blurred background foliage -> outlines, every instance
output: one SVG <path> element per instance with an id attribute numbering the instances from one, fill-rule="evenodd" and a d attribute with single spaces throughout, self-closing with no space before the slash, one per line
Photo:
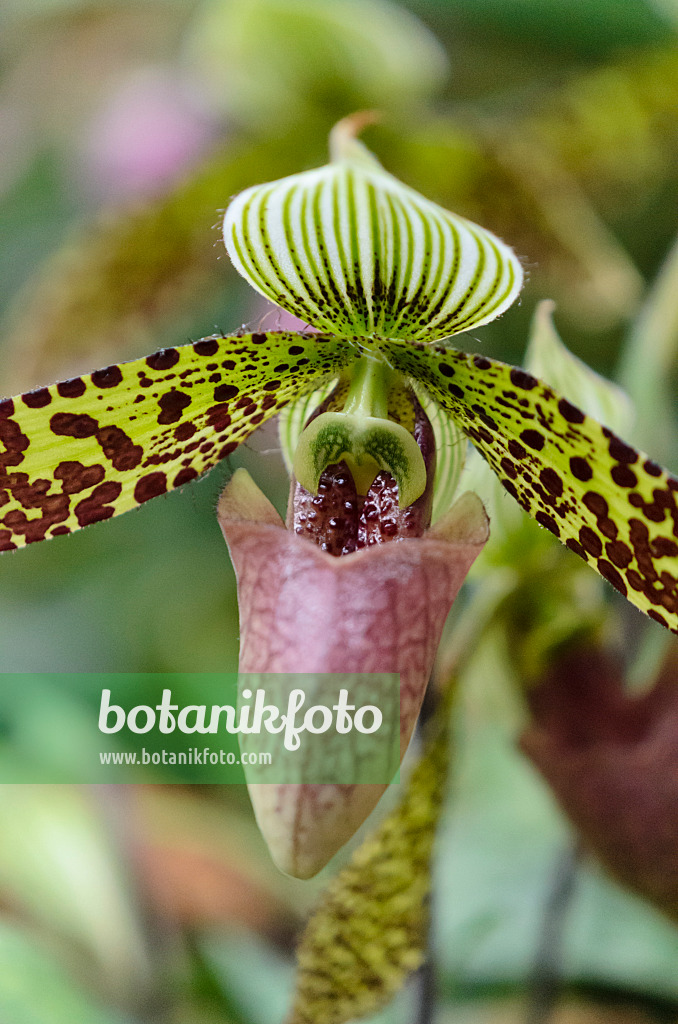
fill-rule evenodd
<path id="1" fill-rule="evenodd" d="M 521 306 L 459 344 L 522 363 L 537 300 L 554 298 L 558 327 L 569 348 L 598 372 L 621 380 L 635 405 L 634 420 L 626 407 L 618 430 L 677 471 L 675 378 L 678 337 L 678 190 L 678 6 L 674 0 L 333 0 L 6 0 L 0 11 L 0 302 L 3 319 L 0 388 L 6 394 L 219 330 L 287 323 L 243 284 L 227 263 L 216 225 L 231 196 L 245 186 L 326 162 L 326 135 L 334 121 L 356 109 L 377 107 L 384 117 L 365 137 L 390 171 L 428 196 L 496 231 L 517 250 L 529 272 Z M 534 1011 L 543 928 L 565 862 L 572 891 L 562 923 L 558 1023 L 678 1021 L 678 933 L 666 916 L 610 879 L 594 861 L 573 855 L 574 833 L 514 741 L 527 722 L 523 693 L 568 642 L 604 643 L 619 652 L 634 687 L 651 684 L 673 641 L 628 608 L 547 534 L 517 512 L 472 462 L 468 478 L 494 509 L 493 536 L 442 647 L 440 677 L 461 676 L 455 723 L 457 767 L 437 846 L 432 949 L 439 991 L 436 1021 L 514 1022 Z M 307 884 L 284 878 L 271 867 L 241 788 L 30 787 L 0 786 L 0 1020 L 9 1024 L 143 1024 L 262 1024 L 283 1018 L 293 988 L 293 949 L 304 920 L 334 868 Z M 69 730 L 73 757 L 91 748 L 90 717 L 99 695 L 84 691 L 76 672 L 232 672 L 237 665 L 238 633 L 234 578 L 213 511 L 217 495 L 236 465 L 245 465 L 280 508 L 288 490 L 275 433 L 263 432 L 201 482 L 108 523 L 3 558 L 0 591 L 0 669 L 26 674 L 25 721 L 0 724 L 1 764 L 26 756 L 25 736 L 49 750 L 49 734 Z M 377 1019 L 410 1022 L 422 1004 L 419 978 Z M 41 672 L 64 672 L 62 689 L 46 693 Z"/>

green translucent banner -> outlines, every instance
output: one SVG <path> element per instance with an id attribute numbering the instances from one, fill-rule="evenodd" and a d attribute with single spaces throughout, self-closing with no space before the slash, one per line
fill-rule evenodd
<path id="1" fill-rule="evenodd" d="M 399 677 L 394 674 L 153 674 L 149 673 L 15 674 L 0 674 L 0 783 L 117 783 L 240 784 L 244 783 L 385 784 L 396 781 L 400 760 L 400 708 Z"/>

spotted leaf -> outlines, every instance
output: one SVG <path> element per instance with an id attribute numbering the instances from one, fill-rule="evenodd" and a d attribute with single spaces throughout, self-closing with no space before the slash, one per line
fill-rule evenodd
<path id="1" fill-rule="evenodd" d="M 0 402 L 0 551 L 63 534 L 111 517 L 193 479 L 231 453 L 248 435 L 300 392 L 322 385 L 352 359 L 355 352 L 344 339 L 298 333 L 275 332 L 226 337 L 213 336 L 180 348 L 165 349 L 143 359 L 116 365 Z"/>
<path id="2" fill-rule="evenodd" d="M 481 356 L 473 356 L 448 348 L 385 341 L 377 343 L 394 368 L 421 382 L 440 405 L 454 416 L 513 497 L 538 521 L 587 562 L 643 612 L 678 633 L 678 480 L 528 372 Z"/>

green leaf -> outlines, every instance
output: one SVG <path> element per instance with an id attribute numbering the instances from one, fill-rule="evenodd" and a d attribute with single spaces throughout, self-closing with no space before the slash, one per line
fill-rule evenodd
<path id="1" fill-rule="evenodd" d="M 374 342 L 396 369 L 419 381 L 442 407 L 454 416 L 506 488 L 524 509 L 590 565 L 643 612 L 673 631 L 678 632 L 678 480 L 526 371 L 478 355 L 472 356 L 452 349 L 383 340 Z"/>
<path id="2" fill-rule="evenodd" d="M 437 206 L 387 173 L 359 142 L 350 138 L 350 129 L 360 127 L 357 119 L 336 125 L 331 142 L 339 156 L 327 166 L 247 189 L 230 204 L 224 222 L 224 241 L 235 267 L 257 291 L 303 320 L 323 330 L 361 336 L 379 334 L 391 337 L 431 340 L 470 329 L 495 319 L 515 301 L 523 282 L 522 267 L 512 251 L 492 233 Z"/>
<path id="3" fill-rule="evenodd" d="M 334 377 L 355 355 L 347 340 L 300 333 L 275 332 L 225 337 L 214 336 L 180 348 L 165 349 L 146 358 L 123 363 L 0 402 L 0 502 L 0 551 L 67 533 L 118 514 L 193 479 L 235 450 L 238 444 L 300 392 Z"/>
<path id="4" fill-rule="evenodd" d="M 3 923 L 0 927 L 0 955 L 4 967 L 0 979 L 0 1019 L 11 1024 L 70 1024 L 74 1021 L 86 1021 L 90 1024 L 133 1024 L 132 1020 L 98 1004 L 78 985 L 68 975 L 51 952 L 33 939 L 22 929 Z"/>
<path id="5" fill-rule="evenodd" d="M 439 705 L 430 726 L 423 755 L 412 774 L 399 805 L 359 847 L 348 865 L 331 881 L 303 935 L 298 950 L 298 969 L 295 997 L 288 1024 L 338 1024 L 368 1015 L 384 1005 L 402 986 L 408 975 L 423 963 L 427 942 L 432 849 L 446 786 L 449 763 L 450 691 Z"/>
<path id="6" fill-rule="evenodd" d="M 525 357 L 525 365 L 528 371 L 577 405 L 590 416 L 616 431 L 629 431 L 634 421 L 634 409 L 628 396 L 622 388 L 596 373 L 584 362 L 569 351 L 560 339 L 553 322 L 554 303 L 549 300 L 544 300 L 538 304 L 533 320 L 529 342 Z"/>
<path id="7" fill-rule="evenodd" d="M 634 433 L 640 443 L 658 452 L 663 459 L 675 461 L 678 430 L 676 422 L 675 391 L 671 385 L 674 380 L 678 361 L 678 241 L 676 241 L 634 322 L 628 335 L 619 370 L 620 379 L 635 401 L 638 417 Z"/>
<path id="8" fill-rule="evenodd" d="M 377 0 L 324 0 L 310 3 L 306 0 L 213 0 L 200 6 L 195 26 L 188 41 L 188 58 L 193 60 L 196 77 L 201 78 L 216 107 L 224 109 L 230 120 L 234 112 L 245 124 L 261 124 L 280 132 L 282 126 L 293 125 L 293 130 L 310 117 L 326 123 L 334 111 L 338 117 L 351 110 L 370 108 L 403 111 L 419 106 L 445 79 L 448 63 L 444 48 L 425 25 L 399 4 Z"/>

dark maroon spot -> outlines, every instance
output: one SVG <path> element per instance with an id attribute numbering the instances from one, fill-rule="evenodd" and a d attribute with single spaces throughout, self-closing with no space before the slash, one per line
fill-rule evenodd
<path id="1" fill-rule="evenodd" d="M 229 370 L 234 370 L 236 366 L 235 360 L 224 360 L 221 365 L 224 369 Z M 210 365 L 209 369 L 213 368 Z"/>
<path id="2" fill-rule="evenodd" d="M 109 481 L 95 488 L 91 495 L 76 505 L 74 511 L 78 522 L 81 527 L 96 522 L 105 520 L 113 516 L 115 512 L 114 507 L 108 504 L 118 497 L 122 489 L 120 483 Z"/>
<path id="3" fill-rule="evenodd" d="M 611 471 L 611 476 L 614 482 L 621 487 L 628 488 L 634 488 L 637 484 L 637 475 L 627 465 L 621 464 L 613 467 Z"/>
<path id="4" fill-rule="evenodd" d="M 602 542 L 599 536 L 589 526 L 583 526 L 579 531 L 579 540 L 585 550 L 596 558 L 600 556 L 602 552 Z"/>
<path id="5" fill-rule="evenodd" d="M 462 387 L 454 383 L 450 383 L 448 386 L 448 391 L 454 396 L 460 399 L 464 399 L 465 395 Z"/>
<path id="6" fill-rule="evenodd" d="M 52 397 L 47 387 L 45 387 L 24 394 L 22 397 L 24 403 L 27 407 L 35 409 L 43 408 L 51 403 Z"/>
<path id="7" fill-rule="evenodd" d="M 177 441 L 186 441 L 196 433 L 197 427 L 192 422 L 187 422 L 179 425 L 174 431 L 174 436 Z"/>
<path id="8" fill-rule="evenodd" d="M 668 625 L 664 617 L 659 613 L 653 609 L 650 609 L 647 613 L 648 616 L 663 626 L 668 628 Z M 676 632 L 675 629 L 671 631 Z"/>
<path id="9" fill-rule="evenodd" d="M 265 344 L 267 340 L 267 335 L 264 333 L 253 333 L 251 336 L 252 343 L 256 345 Z"/>
<path id="10" fill-rule="evenodd" d="M 15 411 L 14 401 L 10 398 L 0 401 L 0 419 L 4 419 L 13 415 Z"/>
<path id="11" fill-rule="evenodd" d="M 603 577 L 609 582 L 625 597 L 627 593 L 627 588 L 622 577 L 616 568 L 608 561 L 604 559 L 599 559 L 597 564 L 598 570 Z"/>
<path id="12" fill-rule="evenodd" d="M 536 378 L 522 369 L 516 368 L 512 368 L 510 372 L 510 379 L 515 386 L 524 390 L 531 390 L 537 386 L 538 382 Z"/>
<path id="13" fill-rule="evenodd" d="M 589 463 L 584 457 L 575 456 L 570 459 L 570 469 L 573 476 L 582 482 L 586 482 L 592 478 L 593 472 Z"/>
<path id="14" fill-rule="evenodd" d="M 596 492 L 588 491 L 584 495 L 582 500 L 585 506 L 595 515 L 600 518 L 608 516 L 608 505 L 606 500 L 601 495 Z"/>
<path id="15" fill-rule="evenodd" d="M 293 345 L 289 347 L 288 351 L 290 355 L 301 355 L 305 352 L 303 346 Z"/>
<path id="16" fill-rule="evenodd" d="M 204 339 L 193 344 L 193 349 L 195 353 L 201 356 L 209 356 L 213 355 L 218 351 L 219 345 L 218 341 L 214 339 Z"/>
<path id="17" fill-rule="evenodd" d="M 57 384 L 57 391 L 60 396 L 67 398 L 76 398 L 81 396 L 86 390 L 86 383 L 79 377 L 75 377 Z"/>
<path id="18" fill-rule="evenodd" d="M 97 439 L 105 455 L 109 459 L 116 470 L 123 471 L 130 470 L 138 466 L 144 454 L 142 446 L 134 444 L 128 436 L 121 428 L 114 426 L 109 426 L 100 429 L 97 433 Z"/>
<path id="19" fill-rule="evenodd" d="M 617 540 L 606 543 L 605 547 L 606 553 L 610 561 L 616 566 L 620 568 L 626 568 L 632 560 L 633 556 L 632 552 L 628 545 L 621 541 Z"/>
<path id="20" fill-rule="evenodd" d="M 540 481 L 549 493 L 556 497 L 560 497 L 563 492 L 563 483 L 558 473 L 549 466 L 540 472 Z"/>
<path id="21" fill-rule="evenodd" d="M 490 369 L 491 363 L 487 358 L 479 355 L 474 355 L 473 360 L 474 364 L 477 369 L 482 370 Z"/>
<path id="22" fill-rule="evenodd" d="M 229 384 L 224 384 L 215 388 L 214 395 L 214 402 L 227 402 L 238 396 L 239 390 L 235 385 Z"/>
<path id="23" fill-rule="evenodd" d="M 652 476 L 657 477 L 661 475 L 662 471 L 662 467 L 652 459 L 647 459 L 644 463 L 644 468 L 647 473 Z"/>
<path id="24" fill-rule="evenodd" d="M 281 386 L 281 382 L 277 380 L 272 380 L 263 385 L 263 390 L 268 391 L 272 391 L 276 390 Z"/>
<path id="25" fill-rule="evenodd" d="M 165 472 L 154 472 L 140 479 L 135 487 L 134 494 L 135 500 L 140 504 L 157 496 L 166 492 L 167 488 L 167 480 Z"/>
<path id="26" fill-rule="evenodd" d="M 546 528 L 557 537 L 559 536 L 560 532 L 559 526 L 551 516 L 545 512 L 539 511 L 535 517 L 537 522 Z"/>
<path id="27" fill-rule="evenodd" d="M 519 460 L 526 458 L 527 452 L 525 448 L 515 439 L 510 439 L 508 443 L 508 449 L 510 454 L 515 458 Z"/>
<path id="28" fill-rule="evenodd" d="M 455 376 L 455 369 L 448 364 L 444 363 L 440 363 L 438 367 L 440 372 L 443 376 L 450 377 Z"/>
<path id="29" fill-rule="evenodd" d="M 27 436 L 22 433 L 18 424 L 13 419 L 0 419 L 0 439 L 7 450 L 0 454 L 0 466 L 5 468 L 18 465 L 22 462 L 24 457 L 23 453 L 29 448 L 30 442 Z"/>
<path id="30" fill-rule="evenodd" d="M 274 367 L 274 372 L 279 373 L 283 373 L 289 369 L 289 363 L 280 363 Z"/>
<path id="31" fill-rule="evenodd" d="M 561 398 L 558 403 L 558 409 L 565 420 L 571 423 L 578 424 L 584 423 L 585 415 L 582 411 L 572 404 L 565 398 Z"/>
<path id="32" fill-rule="evenodd" d="M 104 478 L 105 474 L 104 467 L 100 465 L 85 466 L 81 463 L 76 461 L 63 461 L 57 466 L 54 473 L 55 478 L 62 481 L 62 490 L 66 493 L 77 493 L 85 489 L 99 484 Z"/>
<path id="33" fill-rule="evenodd" d="M 162 349 L 155 353 L 147 357 L 146 362 L 151 369 L 158 371 L 163 371 L 172 368 L 179 360 L 180 356 L 178 351 L 174 348 Z"/>
<path id="34" fill-rule="evenodd" d="M 659 537 L 654 540 L 650 545 L 652 554 L 655 558 L 666 557 L 674 557 L 678 556 L 678 544 L 669 538 Z"/>
<path id="35" fill-rule="evenodd" d="M 0 551 L 16 550 L 17 546 L 12 539 L 12 533 L 10 530 L 0 529 Z"/>
<path id="36" fill-rule="evenodd" d="M 57 536 L 66 535 L 70 534 L 71 530 L 68 526 L 61 525 L 56 527 L 52 530 L 52 537 Z"/>
<path id="37" fill-rule="evenodd" d="M 545 441 L 544 437 L 540 432 L 529 428 L 521 432 L 520 437 L 523 442 L 529 447 L 535 450 L 539 451 L 543 448 Z"/>
<path id="38" fill-rule="evenodd" d="M 236 450 L 238 446 L 238 442 L 231 442 L 227 444 L 219 451 L 218 456 L 221 459 L 225 458 L 231 454 Z"/>
<path id="39" fill-rule="evenodd" d="M 99 428 L 98 422 L 90 416 L 85 414 L 57 413 L 50 419 L 50 427 L 53 433 L 59 436 L 70 436 L 81 439 L 94 436 Z"/>
<path id="40" fill-rule="evenodd" d="M 517 471 L 515 466 L 512 462 L 508 457 L 503 457 L 500 464 L 503 471 L 510 479 L 515 480 L 517 476 Z"/>
<path id="41" fill-rule="evenodd" d="M 618 462 L 631 464 L 637 461 L 638 457 L 638 452 L 624 442 L 619 438 L 613 435 L 609 443 L 609 455 Z"/>
<path id="42" fill-rule="evenodd" d="M 587 554 L 584 548 L 577 541 L 572 538 L 568 538 L 565 543 L 567 547 L 579 556 L 585 560 L 587 559 Z"/>
<path id="43" fill-rule="evenodd" d="M 97 371 L 91 374 L 92 383 L 96 386 L 103 389 L 115 387 L 122 382 L 122 373 L 118 365 L 113 365 Z"/>
<path id="44" fill-rule="evenodd" d="M 618 531 L 617 526 L 611 518 L 599 517 L 596 525 L 599 532 L 603 534 L 607 538 L 613 540 L 617 537 Z"/>
<path id="45" fill-rule="evenodd" d="M 511 480 L 504 478 L 500 478 L 500 481 L 505 490 L 510 494 L 519 502 L 519 496 L 516 488 L 514 484 Z"/>
<path id="46" fill-rule="evenodd" d="M 634 569 L 629 569 L 626 574 L 627 583 L 636 591 L 643 591 L 646 586 L 646 580 Z"/>
<path id="47" fill-rule="evenodd" d="M 197 477 L 197 470 L 190 468 L 183 468 L 174 479 L 173 484 L 174 487 L 178 487 L 189 482 Z"/>
<path id="48" fill-rule="evenodd" d="M 184 392 L 174 389 L 160 396 L 159 404 L 161 411 L 158 417 L 158 423 L 164 425 L 176 422 L 180 419 L 185 408 L 191 404 L 191 397 Z"/>

